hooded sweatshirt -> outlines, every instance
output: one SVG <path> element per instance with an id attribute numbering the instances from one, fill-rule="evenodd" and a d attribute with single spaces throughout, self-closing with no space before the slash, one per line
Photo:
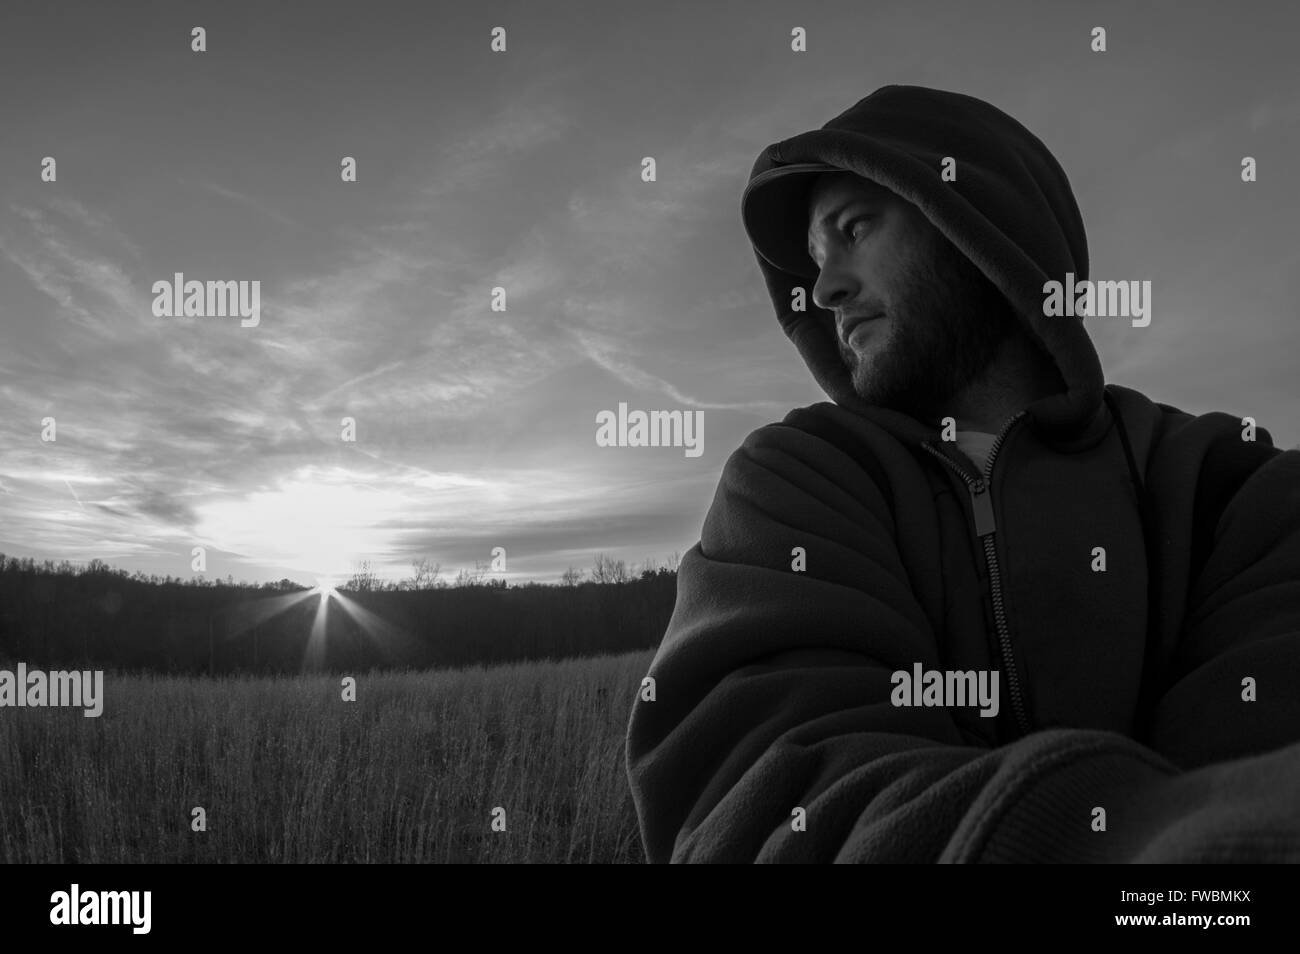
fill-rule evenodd
<path id="1" fill-rule="evenodd" d="M 1087 236 L 1066 175 L 1045 146 L 1016 120 L 977 98 L 919 87 L 888 85 L 821 127 L 765 147 L 753 168 L 741 211 L 778 321 L 829 398 L 752 432 L 726 462 L 699 538 L 680 561 L 675 609 L 627 725 L 626 766 L 649 861 L 1051 862 L 1300 860 L 1300 452 L 1275 449 L 1266 430 L 1250 431 L 1237 413 L 1190 414 L 1107 383 L 1082 319 L 1043 316 L 1045 282 L 1088 279 Z M 775 182 L 784 178 L 786 208 L 798 207 L 794 171 L 854 171 L 910 201 L 996 285 L 1055 361 L 1067 389 L 1030 405 L 1001 427 L 981 468 L 930 425 L 860 400 L 836 351 L 833 316 L 810 301 L 817 268 L 806 255 L 804 223 L 779 219 Z M 924 695 L 933 673 L 996 674 L 996 714 L 990 696 Z M 956 181 L 941 179 L 944 156 L 956 160 Z"/>

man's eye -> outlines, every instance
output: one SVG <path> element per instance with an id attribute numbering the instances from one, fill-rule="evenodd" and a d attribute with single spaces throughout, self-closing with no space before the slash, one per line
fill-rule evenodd
<path id="1" fill-rule="evenodd" d="M 840 227 L 840 233 L 846 237 L 850 243 L 857 240 L 857 233 L 859 226 L 864 226 L 874 218 L 874 215 L 862 215 L 850 220 Z M 816 257 L 810 244 L 807 250 L 809 258 L 813 259 L 816 266 Z M 819 271 L 822 266 L 818 265 Z"/>
<path id="2" fill-rule="evenodd" d="M 866 224 L 873 216 L 859 216 L 846 224 L 842 231 L 850 241 L 855 240 L 858 226 Z"/>

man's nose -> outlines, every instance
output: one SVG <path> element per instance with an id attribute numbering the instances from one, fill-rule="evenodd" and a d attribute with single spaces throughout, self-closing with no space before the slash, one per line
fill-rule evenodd
<path id="1" fill-rule="evenodd" d="M 813 286 L 811 295 L 813 302 L 817 307 L 827 310 L 834 310 L 838 307 L 843 307 L 844 300 L 852 300 L 860 290 L 860 282 L 846 266 L 841 256 L 831 251 L 824 262 Z"/>

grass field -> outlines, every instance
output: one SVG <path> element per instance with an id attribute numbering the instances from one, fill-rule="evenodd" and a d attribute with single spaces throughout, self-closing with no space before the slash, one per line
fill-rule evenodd
<path id="1" fill-rule="evenodd" d="M 441 672 L 357 674 L 357 701 L 341 701 L 340 677 L 189 679 L 105 674 L 103 715 L 85 719 L 80 709 L 0 709 L 0 862 L 641 862 L 643 857 L 624 770 L 623 736 L 634 695 L 653 653 L 627 655 Z M 191 831 L 192 808 L 206 811 L 207 831 Z M 504 807 L 506 831 L 492 831 L 493 808 Z"/>

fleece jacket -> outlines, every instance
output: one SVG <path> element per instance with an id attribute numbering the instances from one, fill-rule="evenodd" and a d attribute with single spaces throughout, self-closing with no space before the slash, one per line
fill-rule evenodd
<path id="1" fill-rule="evenodd" d="M 764 187 L 794 167 L 851 170 L 915 204 L 996 285 L 1055 360 L 1067 388 L 1026 407 L 1004 425 L 981 469 L 931 425 L 860 400 L 836 351 L 832 314 L 810 302 L 815 271 L 797 223 L 787 249 L 754 249 L 777 319 L 829 399 L 752 432 L 726 462 L 698 541 L 680 561 L 675 609 L 631 713 L 626 740 L 627 769 L 647 857 L 651 862 L 1071 862 L 1300 861 L 1300 451 L 1283 451 L 1234 413 L 1188 413 L 1106 381 L 1082 318 L 1043 315 L 1044 283 L 1089 276 L 1085 229 L 1066 176 L 1042 142 L 1009 115 L 973 97 L 914 86 L 878 89 L 821 128 L 769 145 L 754 165 L 741 209 L 750 238 L 772 225 Z M 975 705 L 898 703 L 896 673 L 998 672 L 1001 708 L 992 718 Z M 941 179 L 944 156 L 957 159 L 957 180 Z"/>

